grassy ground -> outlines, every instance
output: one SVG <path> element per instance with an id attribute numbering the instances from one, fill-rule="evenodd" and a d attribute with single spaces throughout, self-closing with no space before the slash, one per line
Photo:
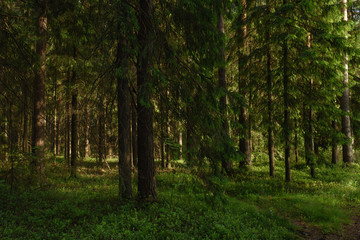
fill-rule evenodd
<path id="1" fill-rule="evenodd" d="M 57 164 L 48 167 L 48 183 L 42 188 L 19 187 L 11 193 L 8 184 L 0 180 L 0 239 L 295 239 L 299 238 L 297 225 L 305 224 L 319 228 L 325 232 L 340 231 L 343 225 L 351 222 L 352 214 L 357 214 L 356 210 L 360 203 L 360 187 L 359 178 L 360 166 L 356 164 L 350 167 L 332 166 L 317 168 L 317 179 L 310 179 L 306 165 L 300 164 L 294 165 L 292 171 L 293 182 L 289 184 L 284 183 L 282 163 L 278 162 L 276 170 L 277 175 L 275 179 L 268 178 L 267 162 L 255 162 L 249 171 L 240 173 L 231 179 L 201 176 L 201 178 L 184 168 L 178 168 L 174 171 L 160 171 L 157 176 L 159 203 L 141 205 L 135 201 L 122 201 L 117 198 L 117 172 L 115 160 L 110 160 L 111 171 L 99 171 L 96 167 L 94 160 L 88 159 L 80 164 L 78 179 L 69 179 L 63 159 L 59 158 Z M 134 187 L 136 192 L 136 178 L 134 178 Z"/>

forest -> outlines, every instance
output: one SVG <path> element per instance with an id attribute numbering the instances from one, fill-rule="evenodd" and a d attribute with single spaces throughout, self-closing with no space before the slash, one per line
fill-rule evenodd
<path id="1" fill-rule="evenodd" d="M 0 0 L 0 239 L 355 239 L 360 238 L 360 1 L 355 0 Z"/>

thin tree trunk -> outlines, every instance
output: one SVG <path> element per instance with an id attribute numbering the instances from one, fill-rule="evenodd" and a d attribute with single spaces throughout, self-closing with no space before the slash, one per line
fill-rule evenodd
<path id="1" fill-rule="evenodd" d="M 55 145 L 56 149 L 55 152 L 57 156 L 61 155 L 61 149 L 60 132 L 60 124 L 62 120 L 61 117 L 62 101 L 60 92 L 59 90 L 58 97 L 58 101 L 57 106 L 56 106 L 58 110 L 57 109 L 58 116 L 56 124 L 56 128 L 57 130 L 55 138 Z"/>
<path id="2" fill-rule="evenodd" d="M 166 149 L 165 142 L 166 135 L 165 130 L 166 125 L 167 125 L 165 117 L 165 101 L 163 96 L 161 93 L 160 100 L 160 115 L 161 121 L 160 119 L 161 124 L 160 129 L 160 153 L 161 167 L 164 169 L 166 167 L 165 158 Z"/>
<path id="3" fill-rule="evenodd" d="M 36 52 L 40 57 L 36 71 L 35 69 L 34 90 L 33 92 L 34 96 L 33 124 L 32 133 L 32 149 L 33 157 L 31 163 L 31 171 L 33 176 L 38 176 L 43 177 L 45 168 L 45 162 L 44 158 L 45 148 L 45 129 L 46 125 L 45 114 L 45 109 L 46 105 L 45 98 L 46 66 L 46 53 L 47 45 L 46 41 L 47 21 L 47 0 L 38 0 L 36 5 L 37 17 L 37 31 L 38 39 L 36 45 Z"/>
<path id="4" fill-rule="evenodd" d="M 101 167 L 103 166 L 103 161 L 105 158 L 104 154 L 105 148 L 105 125 L 104 100 L 102 94 L 100 97 L 98 108 L 99 108 L 98 113 L 99 113 L 98 126 L 98 150 L 98 166 Z"/>
<path id="5" fill-rule="evenodd" d="M 349 163 L 353 162 L 353 145 L 351 125 L 350 112 L 350 95 L 349 86 L 348 63 L 348 57 L 346 56 L 344 60 L 344 64 L 345 68 L 343 84 L 345 88 L 341 99 L 341 109 L 344 113 L 342 116 L 342 132 L 345 136 L 347 140 L 347 143 L 343 144 L 343 162 L 345 163 Z M 342 4 L 344 4 L 344 7 L 342 9 L 343 15 L 344 13 L 343 21 L 347 23 L 348 18 L 347 11 L 347 0 L 342 0 Z"/>
<path id="6" fill-rule="evenodd" d="M 180 127 L 179 138 L 179 148 L 180 146 L 179 153 L 179 159 L 182 160 L 183 158 L 183 133 L 181 128 Z"/>
<path id="7" fill-rule="evenodd" d="M 226 91 L 227 89 L 226 76 L 225 61 L 226 63 L 225 55 L 225 51 L 224 49 L 225 43 L 224 41 L 220 47 L 220 54 L 219 59 L 222 65 L 218 69 L 218 86 L 224 93 L 220 98 L 219 102 L 220 112 L 222 120 L 222 131 L 224 135 L 224 144 L 228 144 L 227 142 L 229 138 L 229 127 L 227 111 L 227 98 Z M 227 158 L 225 154 L 221 154 L 221 158 L 222 168 L 226 171 L 227 175 L 231 175 L 233 171 L 232 166 L 232 161 Z M 219 10 L 218 15 L 217 27 L 219 32 L 224 35 L 225 33 L 223 16 Z M 225 38 L 222 39 L 225 41 Z"/>
<path id="8" fill-rule="evenodd" d="M 153 107 L 151 101 L 152 96 L 151 91 L 148 85 L 152 82 L 151 76 L 152 60 L 152 51 L 151 46 L 153 31 L 153 0 L 139 0 L 139 12 L 138 19 L 139 25 L 138 40 L 140 45 L 137 68 L 138 104 L 138 187 L 140 199 L 157 199 L 156 183 L 155 178 L 154 148 L 153 133 Z"/>
<path id="9" fill-rule="evenodd" d="M 71 152 L 70 137 L 71 120 L 70 118 L 71 110 L 69 100 L 70 102 L 70 85 L 71 79 L 70 74 L 70 70 L 68 70 L 67 82 L 66 99 L 66 117 L 65 136 L 65 157 L 69 169 L 71 168 L 70 163 L 70 156 Z"/>
<path id="10" fill-rule="evenodd" d="M 25 85 L 24 83 L 23 90 L 23 102 L 24 100 L 23 109 L 23 127 L 22 144 L 22 152 L 25 153 L 27 152 L 28 146 L 28 97 L 27 90 Z"/>
<path id="11" fill-rule="evenodd" d="M 71 155 L 71 177 L 76 177 L 77 164 L 77 160 L 78 140 L 78 111 L 77 104 L 78 106 L 78 101 L 77 99 L 78 95 L 76 87 L 76 71 L 74 68 L 72 74 L 72 79 L 71 83 L 72 87 L 72 99 L 71 106 L 72 104 L 72 109 L 71 114 L 72 112 L 71 123 L 71 150 L 72 148 Z M 76 49 L 74 46 L 74 59 L 76 59 Z"/>
<path id="12" fill-rule="evenodd" d="M 337 164 L 338 160 L 338 148 L 337 141 L 335 136 L 333 136 L 332 139 L 332 164 Z M 333 130 L 336 134 L 337 131 L 336 126 L 336 122 L 334 119 L 332 122 L 332 126 Z"/>
<path id="13" fill-rule="evenodd" d="M 137 167 L 138 165 L 138 155 L 137 138 L 137 114 L 136 109 L 135 102 L 132 102 L 131 106 L 132 116 L 132 145 L 133 159 L 133 163 L 134 167 Z"/>
<path id="14" fill-rule="evenodd" d="M 84 157 L 86 158 L 90 157 L 91 152 L 90 147 L 90 143 L 89 139 L 90 135 L 90 110 L 88 104 L 86 105 L 85 122 L 85 142 L 84 153 Z"/>
<path id="15" fill-rule="evenodd" d="M 240 131 L 239 138 L 239 146 L 240 154 L 243 156 L 244 160 L 240 162 L 240 167 L 247 165 L 251 165 L 251 151 L 249 131 L 249 116 L 247 106 L 241 106 L 241 111 L 239 117 L 239 123 L 242 127 Z M 239 76 L 239 93 L 245 96 L 245 92 L 241 88 L 246 87 L 247 83 L 247 79 L 243 76 Z M 244 25 L 242 32 L 242 37 L 244 42 L 243 49 L 244 54 L 247 54 L 247 46 L 246 42 L 247 34 L 247 25 Z M 247 18 L 246 10 L 247 2 L 246 0 L 242 0 L 242 4 L 245 9 L 243 16 L 243 21 L 246 22 Z M 240 50 L 239 52 L 239 56 L 238 71 L 241 72 L 243 67 L 246 65 L 242 63 L 242 59 L 240 57 Z"/>
<path id="16" fill-rule="evenodd" d="M 274 151 L 274 140 L 273 125 L 274 127 L 273 120 L 273 112 L 272 87 L 273 83 L 272 82 L 271 63 L 271 59 L 270 38 L 270 31 L 267 27 L 266 36 L 266 43 L 268 44 L 267 51 L 267 96 L 268 118 L 268 146 L 269 168 L 269 172 L 271 177 L 275 177 L 275 170 Z M 271 7 L 267 6 L 268 15 L 270 12 L 270 8 Z M 267 5 L 269 4 L 267 0 Z"/>
<path id="17" fill-rule="evenodd" d="M 285 179 L 286 183 L 291 181 L 290 162 L 290 129 L 289 108 L 289 82 L 290 82 L 288 70 L 288 46 L 287 41 L 285 38 L 283 41 L 283 84 L 284 90 L 283 88 L 284 108 L 284 124 L 283 128 L 284 132 L 285 152 Z M 284 6 L 288 2 L 284 0 L 283 2 Z"/>
<path id="18" fill-rule="evenodd" d="M 127 48 L 125 39 L 123 35 L 121 40 L 120 38 L 118 45 L 117 54 L 116 67 L 122 69 L 122 75 L 117 75 L 117 90 L 118 112 L 118 130 L 119 172 L 119 194 L 124 198 L 130 198 L 132 194 L 131 167 L 131 150 L 130 117 L 130 96 L 129 91 L 127 71 L 128 67 L 128 59 L 127 55 L 124 50 Z"/>

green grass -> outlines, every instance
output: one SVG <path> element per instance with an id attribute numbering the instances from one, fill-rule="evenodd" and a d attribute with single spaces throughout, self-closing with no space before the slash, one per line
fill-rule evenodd
<path id="1" fill-rule="evenodd" d="M 139 204 L 136 200 L 124 201 L 118 198 L 116 158 L 108 161 L 111 167 L 111 171 L 100 171 L 96 166 L 95 159 L 86 159 L 80 162 L 78 179 L 67 178 L 66 164 L 62 158 L 57 158 L 57 164 L 48 164 L 48 182 L 43 188 L 30 188 L 20 184 L 12 194 L 7 183 L 0 181 L 0 239 L 297 239 L 297 228 L 291 222 L 301 221 L 329 232 L 339 230 L 342 225 L 350 222 L 351 214 L 350 208 L 360 204 L 359 177 L 360 167 L 356 164 L 350 167 L 322 167 L 317 170 L 317 179 L 310 179 L 306 165 L 293 165 L 292 175 L 293 183 L 284 184 L 281 164 L 277 163 L 275 180 L 268 177 L 267 162 L 255 162 L 251 169 L 230 179 L 209 176 L 201 179 L 187 170 L 179 168 L 175 171 L 161 172 L 157 175 L 157 184 L 159 195 L 159 201 L 152 204 Z M 134 188 L 136 192 L 136 179 L 134 175 Z"/>

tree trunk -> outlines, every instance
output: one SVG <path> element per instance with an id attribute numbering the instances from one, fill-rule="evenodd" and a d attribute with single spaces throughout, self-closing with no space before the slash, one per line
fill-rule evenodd
<path id="1" fill-rule="evenodd" d="M 78 95 L 76 87 L 76 71 L 77 70 L 73 69 L 71 82 L 72 88 L 72 100 L 71 104 L 72 108 L 71 114 L 72 112 L 71 123 L 71 150 L 72 148 L 71 155 L 71 177 L 76 177 L 77 164 L 77 160 L 78 140 L 78 111 L 77 107 L 78 103 L 77 97 Z M 74 46 L 74 60 L 76 60 L 76 49 Z"/>
<path id="2" fill-rule="evenodd" d="M 119 177 L 119 195 L 124 198 L 130 198 L 132 194 L 131 171 L 131 152 L 130 115 L 130 100 L 128 80 L 127 69 L 128 71 L 128 58 L 126 53 L 124 49 L 127 47 L 125 38 L 126 37 L 122 36 L 118 44 L 117 50 L 117 54 L 116 67 L 122 69 L 121 74 L 117 76 L 117 90 L 118 112 L 118 135 Z"/>
<path id="3" fill-rule="evenodd" d="M 85 136 L 84 153 L 84 157 L 86 158 L 90 157 L 91 152 L 90 147 L 90 143 L 89 139 L 90 135 L 90 110 L 88 104 L 86 104 L 85 122 Z"/>
<path id="4" fill-rule="evenodd" d="M 24 100 L 23 107 L 23 126 L 22 145 L 22 151 L 23 153 L 27 153 L 28 145 L 28 95 L 28 91 L 26 88 L 25 82 L 23 85 L 23 102 Z"/>
<path id="5" fill-rule="evenodd" d="M 70 154 L 71 152 L 70 137 L 71 120 L 70 118 L 71 110 L 69 100 L 70 102 L 70 85 L 71 79 L 70 74 L 70 70 L 68 70 L 67 76 L 67 80 L 66 99 L 66 117 L 65 136 L 65 158 L 69 169 L 71 168 L 70 163 Z"/>
<path id="6" fill-rule="evenodd" d="M 227 142 L 229 139 L 229 127 L 227 111 L 227 98 L 226 91 L 227 89 L 226 76 L 225 61 L 226 63 L 224 45 L 225 47 L 225 39 L 224 34 L 225 36 L 224 21 L 223 16 L 219 10 L 218 15 L 217 27 L 219 32 L 223 35 L 222 37 L 223 41 L 220 47 L 220 53 L 219 58 L 220 66 L 218 69 L 218 86 L 221 92 L 222 90 L 224 94 L 220 97 L 219 102 L 220 113 L 222 121 L 222 132 L 224 136 L 223 138 L 224 144 L 228 144 Z M 222 168 L 226 171 L 227 175 L 231 175 L 233 170 L 232 167 L 232 161 L 226 157 L 226 154 L 221 154 L 221 158 Z"/>
<path id="7" fill-rule="evenodd" d="M 266 43 L 268 44 L 267 51 L 267 91 L 268 123 L 268 146 L 269 168 L 269 172 L 271 177 L 275 177 L 275 170 L 274 151 L 274 140 L 273 125 L 274 127 L 273 120 L 273 112 L 272 87 L 273 83 L 272 82 L 271 63 L 271 59 L 270 38 L 270 31 L 267 27 L 266 36 Z M 269 15 L 270 13 L 270 8 L 271 7 L 267 6 L 267 11 Z M 267 0 L 267 5 L 269 4 Z"/>
<path id="8" fill-rule="evenodd" d="M 33 157 L 31 163 L 31 171 L 33 176 L 38 176 L 42 177 L 44 175 L 45 161 L 44 157 L 45 149 L 45 127 L 46 123 L 45 116 L 45 106 L 46 108 L 45 96 L 46 88 L 45 90 L 46 74 L 46 53 L 47 45 L 46 41 L 47 21 L 47 0 L 38 0 L 36 5 L 37 19 L 37 31 L 38 39 L 36 45 L 36 53 L 40 56 L 39 60 L 38 65 L 35 71 L 35 75 L 33 91 L 34 97 L 33 123 L 32 134 L 32 149 Z"/>
<path id="9" fill-rule="evenodd" d="M 251 165 L 251 151 L 249 131 L 249 116 L 247 106 L 243 105 L 245 106 L 241 106 L 241 111 L 239 117 L 239 124 L 242 126 L 240 130 L 239 139 L 239 146 L 240 154 L 243 156 L 244 160 L 240 162 L 240 167 L 247 165 Z M 245 92 L 241 88 L 245 88 L 247 85 L 247 77 L 242 76 L 239 74 L 239 93 L 245 97 Z M 243 54 L 247 56 L 247 46 L 246 42 L 247 34 L 247 25 L 244 25 L 243 29 L 241 34 L 244 42 L 243 49 Z M 245 65 L 242 61 L 241 56 L 241 51 L 239 51 L 239 58 L 238 69 L 239 73 L 240 73 Z M 247 16 L 246 10 L 247 2 L 246 0 L 242 0 L 242 4 L 245 9 L 243 16 L 243 21 L 246 22 Z"/>
<path id="10" fill-rule="evenodd" d="M 104 100 L 102 95 L 101 95 L 99 100 L 98 107 L 99 110 L 98 111 L 99 116 L 98 119 L 98 165 L 99 167 L 103 167 L 103 161 L 105 158 L 104 154 L 105 148 L 105 125 Z"/>
<path id="11" fill-rule="evenodd" d="M 342 132 L 345 136 L 347 140 L 347 143 L 343 144 L 343 162 L 345 163 L 349 163 L 353 162 L 353 145 L 351 125 L 350 112 L 350 94 L 349 87 L 348 64 L 348 59 L 347 55 L 344 60 L 345 71 L 344 74 L 344 79 L 343 84 L 345 89 L 344 90 L 341 100 L 341 110 L 343 111 L 342 120 Z M 343 15 L 344 13 L 343 21 L 347 23 L 348 18 L 347 13 L 347 0 L 342 0 L 342 4 L 344 4 L 344 7 L 342 9 Z"/>
<path id="12" fill-rule="evenodd" d="M 153 1 L 151 0 L 139 0 L 139 13 L 138 18 L 139 26 L 138 39 L 140 48 L 139 51 L 137 67 L 138 105 L 138 181 L 139 199 L 145 199 L 149 198 L 155 200 L 157 196 L 155 176 L 154 149 L 153 134 L 153 107 L 151 102 L 152 94 L 149 85 L 152 81 L 151 71 L 152 65 L 152 56 L 153 56 L 151 44 L 153 40 Z"/>
<path id="13" fill-rule="evenodd" d="M 283 88 L 284 110 L 284 124 L 283 128 L 284 132 L 285 152 L 285 179 L 286 183 L 291 181 L 290 162 L 290 129 L 289 108 L 289 82 L 290 82 L 288 70 L 288 46 L 287 41 L 285 38 L 283 41 L 283 84 L 284 90 Z M 283 2 L 284 6 L 288 2 L 284 0 Z"/>
<path id="14" fill-rule="evenodd" d="M 138 159 L 137 134 L 137 120 L 136 103 L 134 102 L 133 101 L 131 105 L 132 119 L 132 147 L 133 159 L 133 163 L 134 167 L 137 167 L 138 165 Z"/>
<path id="15" fill-rule="evenodd" d="M 332 164 L 337 164 L 338 160 L 338 148 L 337 141 L 335 136 L 333 136 L 332 139 Z M 332 122 L 332 126 L 333 130 L 336 134 L 337 131 L 336 126 L 336 122 L 334 119 Z"/>
<path id="16" fill-rule="evenodd" d="M 167 123 L 164 115 L 166 114 L 165 111 L 165 102 L 163 94 L 161 94 L 160 99 L 160 139 L 160 152 L 161 168 L 165 169 L 164 168 L 166 167 L 165 158 L 166 149 L 165 142 L 166 135 L 165 130 Z"/>

